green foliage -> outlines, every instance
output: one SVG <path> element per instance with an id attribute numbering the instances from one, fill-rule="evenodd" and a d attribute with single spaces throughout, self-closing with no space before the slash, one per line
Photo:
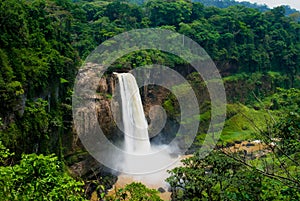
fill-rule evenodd
<path id="1" fill-rule="evenodd" d="M 57 158 L 52 155 L 47 156 L 41 155 L 31 154 L 29 155 L 23 155 L 20 163 L 13 166 L 0 167 L 0 195 L 2 199 L 7 200 L 84 200 L 83 195 L 83 183 L 75 180 L 64 172 L 63 164 L 58 161 Z"/>
<path id="2" fill-rule="evenodd" d="M 15 107 L 18 100 L 23 93 L 24 95 L 24 90 L 22 84 L 18 81 L 14 81 L 15 75 L 14 77 L 13 69 L 10 65 L 8 59 L 8 57 L 5 52 L 1 48 L 0 50 L 0 67 L 1 65 L 0 72 L 0 103 L 4 111 L 1 112 L 5 113 L 6 110 L 11 111 L 13 106 L 14 107 Z"/>
<path id="3" fill-rule="evenodd" d="M 72 89 L 79 60 L 78 54 L 72 45 L 72 23 L 79 22 L 72 16 L 72 12 L 79 8 L 69 1 L 39 0 L 28 1 L 22 0 L 5 1 L 0 2 L 0 16 L 1 20 L 0 27 L 1 34 L 0 41 L 0 102 L 1 106 L 0 115 L 3 119 L 3 125 L 1 128 L 1 139 L 4 145 L 17 154 L 15 156 L 19 159 L 21 153 L 30 153 L 34 152 L 45 153 L 49 151 L 53 152 L 57 150 L 48 150 L 48 143 L 45 143 L 51 135 L 57 136 L 58 129 L 51 124 L 51 119 L 62 119 L 63 112 L 57 112 L 61 105 L 71 104 L 69 91 Z M 37 100 L 41 97 L 48 102 Z M 54 114 L 59 116 L 53 118 Z"/>
<path id="4" fill-rule="evenodd" d="M 300 140 L 299 142 L 300 136 L 300 116 L 298 112 L 286 112 L 288 113 L 282 117 L 273 127 L 271 133 L 272 131 L 273 136 L 281 140 L 277 143 L 280 150 L 289 155 L 294 154 L 298 152 L 299 154 L 300 146 Z M 281 154 L 283 153 L 278 152 Z"/>
<path id="5" fill-rule="evenodd" d="M 1 58 L 1 70 L 0 83 L 1 93 L 5 93 L 5 98 L 3 102 L 7 99 L 12 99 L 26 93 L 29 99 L 37 96 L 44 91 L 48 87 L 56 82 L 59 83 L 59 76 L 70 80 L 74 80 L 74 75 L 78 61 L 76 52 L 70 44 L 69 25 L 71 21 L 71 14 L 61 6 L 66 4 L 60 4 L 53 1 L 17 1 L 13 1 L 2 1 L 0 8 L 2 22 L 0 26 L 1 34 L 0 42 L 1 46 L 0 54 Z M 7 87 L 3 86 L 5 82 Z M 10 90 L 15 93 L 10 93 Z"/>
<path id="6" fill-rule="evenodd" d="M 139 28 L 141 24 L 142 20 L 142 12 L 141 7 L 134 4 L 130 4 L 125 1 L 123 1 L 117 0 L 119 1 L 114 1 L 107 5 L 105 9 L 104 14 L 106 16 L 111 20 L 109 21 L 113 21 L 118 25 L 124 26 L 126 28 Z"/>
<path id="7" fill-rule="evenodd" d="M 166 111 L 168 114 L 169 115 L 173 118 L 176 118 L 178 116 L 178 112 L 175 109 L 175 103 L 177 102 L 174 102 L 174 96 L 172 99 L 172 97 L 164 101 L 163 106 Z"/>
<path id="8" fill-rule="evenodd" d="M 128 54 L 122 57 L 117 59 L 111 66 L 108 71 L 113 71 L 116 69 L 131 69 L 139 67 L 144 67 L 148 65 L 158 64 L 163 63 L 168 63 L 169 68 L 170 67 L 174 67 L 174 66 L 176 62 L 174 61 L 175 56 L 160 52 L 161 51 L 155 50 L 143 50 L 139 51 L 136 51 Z"/>
<path id="9" fill-rule="evenodd" d="M 147 1 L 147 2 L 145 6 L 148 13 L 153 26 L 171 25 L 178 26 L 179 23 L 189 21 L 190 19 L 192 8 L 192 4 L 188 1 L 183 0 L 171 1 L 156 0 Z"/>
<path id="10" fill-rule="evenodd" d="M 195 155 L 182 161 L 184 165 L 183 167 L 177 167 L 170 171 L 171 175 L 167 180 L 170 184 L 172 188 L 172 200 L 277 200 L 298 200 L 300 195 L 299 192 L 299 174 L 291 171 L 289 176 L 285 174 L 282 166 L 277 169 L 275 173 L 271 173 L 270 170 L 264 170 L 244 160 L 240 160 L 237 153 L 227 153 L 225 154 L 220 151 L 214 151 L 204 158 L 203 155 Z M 288 182 L 289 179 L 298 178 L 293 184 Z M 263 164 L 267 162 L 262 159 L 255 159 Z M 277 166 L 274 160 L 269 166 Z M 288 176 L 286 181 L 284 176 Z"/>
<path id="11" fill-rule="evenodd" d="M 77 50 L 82 58 L 86 57 L 92 49 L 105 40 L 114 36 L 119 33 L 136 28 L 159 27 L 177 31 L 190 37 L 201 45 L 211 56 L 222 70 L 222 66 L 229 66 L 230 70 L 224 69 L 224 73 L 231 74 L 237 72 L 264 72 L 270 70 L 286 74 L 292 87 L 297 77 L 299 58 L 299 24 L 291 18 L 285 17 L 282 8 L 274 9 L 264 13 L 241 6 L 235 6 L 224 9 L 205 7 L 201 4 L 183 0 L 167 1 L 153 0 L 139 6 L 125 1 L 115 1 L 111 2 L 105 1 L 49 1 L 44 0 L 24 1 L 6 1 L 1 2 L 1 40 L 1 48 L 0 53 L 1 63 L 0 90 L 1 96 L 0 100 L 4 110 L 0 112 L 4 116 L 14 110 L 15 106 L 21 103 L 21 96 L 25 94 L 30 99 L 38 97 L 50 88 L 52 97 L 63 101 L 67 99 L 67 93 L 72 86 L 79 61 Z M 173 56 L 161 54 L 154 51 L 132 53 L 119 60 L 114 67 L 131 69 L 136 67 L 154 63 L 165 64 L 172 67 L 179 66 L 187 67 L 183 61 Z M 54 95 L 58 90 L 60 97 Z M 228 4 L 233 2 L 223 1 Z"/>
<path id="12" fill-rule="evenodd" d="M 221 141 L 226 143 L 228 142 L 232 143 L 237 140 L 245 140 L 251 138 L 253 138 L 258 129 L 262 130 L 266 129 L 266 123 L 270 121 L 271 118 L 269 116 L 266 111 L 262 110 L 257 110 L 253 109 L 241 104 L 228 104 L 227 107 L 227 117 L 221 137 Z"/>
<path id="13" fill-rule="evenodd" d="M 2 141 L 0 141 L 0 166 L 7 165 L 9 164 L 7 162 L 10 157 L 13 156 L 13 153 L 10 153 L 9 149 L 6 148 L 2 143 Z"/>
<path id="14" fill-rule="evenodd" d="M 238 101 L 239 102 L 249 104 L 253 104 L 257 103 L 257 99 L 264 99 L 267 97 L 272 97 L 271 95 L 279 92 L 278 87 L 283 88 L 289 88 L 292 84 L 290 80 L 287 75 L 283 75 L 279 72 L 267 71 L 269 72 L 262 73 L 258 72 L 249 74 L 250 73 L 240 73 L 225 77 L 224 78 L 225 90 L 226 88 L 228 102 L 233 103 Z M 295 83 L 299 83 L 299 79 L 295 79 Z M 269 104 L 270 100 L 267 100 L 267 104 Z"/>
<path id="15" fill-rule="evenodd" d="M 107 196 L 107 200 L 111 200 L 120 201 L 124 200 L 125 201 L 162 201 L 158 195 L 158 191 L 152 189 L 148 189 L 146 186 L 141 183 L 138 183 L 134 182 L 130 184 L 128 184 L 123 188 L 118 189 L 114 196 L 108 197 Z"/>
<path id="16" fill-rule="evenodd" d="M 48 153 L 48 145 L 47 141 L 49 140 L 49 124 L 51 117 L 47 112 L 48 104 L 46 100 L 38 99 L 34 102 L 28 101 L 25 108 L 24 112 L 21 118 L 19 118 L 17 123 L 11 123 L 8 128 L 1 132 L 1 139 L 5 146 L 9 148 L 12 151 L 16 153 L 17 159 L 23 153 Z"/>
<path id="17" fill-rule="evenodd" d="M 49 153 L 56 152 L 62 157 L 62 143 L 63 133 L 71 131 L 71 93 L 76 73 L 81 60 L 85 58 L 100 43 L 122 32 L 132 29 L 154 27 L 176 31 L 185 35 L 197 42 L 208 52 L 224 75 L 230 75 L 224 79 L 230 102 L 252 103 L 256 98 L 251 94 L 252 90 L 260 99 L 274 92 L 277 87 L 286 88 L 299 86 L 300 39 L 299 35 L 300 25 L 297 19 L 297 13 L 290 17 L 286 17 L 284 6 L 263 12 L 241 6 L 228 6 L 236 3 L 229 0 L 212 2 L 227 8 L 206 7 L 201 4 L 185 0 L 151 0 L 140 6 L 126 1 L 76 0 L 1 0 L 0 5 L 0 113 L 1 123 L 0 164 L 6 166 L 0 167 L 0 197 L 7 200 L 81 200 L 82 184 L 77 182 L 63 172 L 62 164 L 53 156 L 24 155 L 19 165 L 9 166 L 13 156 L 9 153 L 8 149 L 16 152 L 16 160 L 23 153 Z M 214 152 L 204 159 L 194 157 L 185 161 L 185 167 L 178 168 L 173 171 L 170 181 L 177 199 L 269 200 L 299 200 L 299 193 L 289 186 L 263 178 L 255 170 L 242 168 L 234 161 Z M 277 146 L 287 153 L 283 159 L 290 157 L 297 158 L 299 147 L 299 89 L 283 90 L 281 89 L 269 98 L 263 99 L 263 103 L 276 114 L 286 110 L 290 110 L 272 129 L 272 136 L 282 139 Z M 189 77 L 198 97 L 202 96 L 205 83 L 193 77 L 186 62 L 175 56 L 152 50 L 141 50 L 124 56 L 113 64 L 110 71 L 119 68 L 131 69 L 154 63 L 173 67 Z M 252 117 L 253 123 L 263 128 L 265 120 L 264 105 L 256 104 L 254 109 L 241 105 L 233 104 L 228 106 L 229 115 L 221 138 L 226 141 L 248 138 L 255 131 L 245 116 Z M 138 183 L 134 183 L 117 192 L 116 198 L 120 200 L 159 200 L 155 192 Z M 207 99 L 203 98 L 201 104 L 203 113 L 198 117 L 192 117 L 176 123 L 188 124 L 195 118 L 200 119 L 205 123 L 209 122 L 210 114 Z M 162 105 L 174 119 L 178 117 L 176 97 L 169 96 Z M 185 86 L 178 86 L 177 90 L 184 96 Z M 295 171 L 297 166 L 293 164 L 289 168 Z M 279 193 L 271 193 L 273 186 Z M 204 133 L 204 126 L 198 133 Z M 58 145 L 52 149 L 50 144 Z"/>
<path id="18" fill-rule="evenodd" d="M 285 135 L 288 136 L 289 126 L 294 127 L 289 130 L 298 129 L 295 127 L 297 124 L 297 113 L 300 103 L 299 99 L 300 93 L 298 89 L 291 88 L 287 90 L 281 88 L 277 88 L 276 93 L 270 96 L 266 97 L 260 102 L 253 103 L 254 106 L 252 107 L 241 104 L 227 104 L 227 117 L 221 137 L 222 142 L 228 142 L 232 143 L 236 140 L 245 140 L 251 138 L 257 137 L 257 132 L 265 130 L 269 127 L 273 127 L 272 134 L 273 137 L 281 138 Z M 232 75 L 229 79 L 236 79 Z M 274 121 L 277 122 L 276 125 L 272 125 Z M 298 137 L 294 135 L 295 139 Z M 208 115 L 206 112 L 206 116 Z"/>
<path id="19" fill-rule="evenodd" d="M 175 200 L 259 200 L 261 191 L 262 177 L 255 170 L 249 169 L 243 169 L 241 165 L 236 161 L 219 152 L 212 152 L 204 158 L 200 155 L 195 155 L 182 161 L 184 165 L 183 167 L 178 167 L 170 171 L 171 175 L 167 180 L 170 184 L 172 188 L 172 199 Z"/>
<path id="20" fill-rule="evenodd" d="M 205 154 L 200 155 L 197 153 L 193 156 L 182 161 L 184 165 L 183 167 L 178 167 L 170 171 L 171 175 L 167 180 L 172 187 L 172 200 L 299 200 L 299 178 L 300 173 L 299 164 L 299 157 L 300 141 L 299 143 L 300 123 L 298 93 L 300 92 L 296 89 L 283 90 L 285 89 L 278 89 L 278 93 L 264 99 L 259 103 L 262 105 L 256 105 L 256 110 L 240 104 L 229 104 L 227 108 L 227 118 L 223 132 L 221 137 L 223 141 L 228 142 L 254 137 L 269 145 L 268 151 L 272 151 L 263 158 L 258 158 L 254 160 L 247 159 L 245 153 L 234 152 L 229 153 L 225 150 L 214 151 L 210 153 L 204 158 Z M 209 111 L 199 116 L 203 120 L 209 118 Z M 278 101 L 278 106 L 275 111 L 272 101 Z M 264 111 L 265 108 L 272 108 L 273 111 Z M 201 134 L 197 138 L 201 140 Z M 234 133 L 241 133 L 237 135 Z"/>
<path id="21" fill-rule="evenodd" d="M 285 200 L 298 200 L 300 199 L 300 195 L 299 190 L 286 186 L 279 181 L 273 179 L 267 178 L 265 178 L 263 182 L 263 185 L 262 190 L 263 188 L 262 200 L 272 200 L 276 201 Z"/>
<path id="22" fill-rule="evenodd" d="M 49 115 L 46 111 L 48 104 L 47 102 L 42 100 L 43 99 L 38 99 L 37 101 L 33 102 L 28 102 L 27 106 L 25 109 L 24 115 L 22 117 L 22 122 L 20 126 L 20 130 L 21 130 L 23 134 L 24 139 L 23 137 L 24 148 L 26 149 L 31 146 L 32 148 L 33 143 L 35 144 L 36 148 L 40 153 L 42 150 L 45 152 L 47 151 L 46 147 L 40 147 L 40 142 L 41 144 L 44 140 L 48 138 L 48 133 L 50 116 Z"/>
<path id="23" fill-rule="evenodd" d="M 266 97 L 264 102 L 266 106 L 272 110 L 289 111 L 294 111 L 298 109 L 300 104 L 300 90 L 298 89 L 293 88 L 286 90 L 287 89 L 277 88 L 277 92 L 272 95 L 268 97 Z"/>

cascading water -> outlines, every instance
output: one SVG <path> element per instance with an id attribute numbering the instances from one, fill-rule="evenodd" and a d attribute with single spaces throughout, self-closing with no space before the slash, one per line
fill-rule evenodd
<path id="1" fill-rule="evenodd" d="M 125 151 L 131 154 L 146 154 L 150 152 L 151 148 L 148 133 L 148 125 L 144 113 L 141 98 L 137 84 L 135 78 L 132 74 L 128 73 L 119 73 L 117 75 L 119 82 L 120 91 L 122 106 L 122 114 L 124 138 L 124 147 Z"/>
<path id="2" fill-rule="evenodd" d="M 118 187 L 124 187 L 124 185 L 133 182 L 141 182 L 153 188 L 163 187 L 166 191 L 169 186 L 164 180 L 170 175 L 166 171 L 167 168 L 175 167 L 174 161 L 169 154 L 169 150 L 164 146 L 159 147 L 155 145 L 151 146 L 148 134 L 148 125 L 145 116 L 142 103 L 141 98 L 135 77 L 129 73 L 116 73 L 119 83 L 119 92 L 121 100 L 122 121 L 124 136 L 124 143 L 123 162 L 117 161 L 120 165 L 120 171 L 124 173 L 118 176 L 118 181 L 116 185 Z M 168 198 L 170 197 L 170 193 L 166 193 Z"/>

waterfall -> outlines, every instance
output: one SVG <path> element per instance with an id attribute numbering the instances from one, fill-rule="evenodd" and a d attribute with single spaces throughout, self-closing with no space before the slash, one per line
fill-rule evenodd
<path id="1" fill-rule="evenodd" d="M 117 75 L 119 83 L 119 88 L 121 97 L 123 129 L 124 135 L 124 147 L 125 151 L 131 154 L 145 154 L 149 153 L 151 148 L 148 133 L 148 126 L 143 109 L 141 98 L 137 84 L 135 78 L 132 74 L 128 73 L 119 73 Z"/>

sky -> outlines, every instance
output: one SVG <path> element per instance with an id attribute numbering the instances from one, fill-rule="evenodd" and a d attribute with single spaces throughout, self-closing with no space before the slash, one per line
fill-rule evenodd
<path id="1" fill-rule="evenodd" d="M 262 4 L 266 4 L 267 6 L 271 8 L 282 5 L 288 5 L 292 8 L 294 8 L 300 11 L 300 1 L 298 0 L 237 0 L 240 1 L 247 1 L 253 3 Z"/>

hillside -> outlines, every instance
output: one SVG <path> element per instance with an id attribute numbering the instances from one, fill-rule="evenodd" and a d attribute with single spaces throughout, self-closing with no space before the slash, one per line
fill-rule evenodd
<path id="1" fill-rule="evenodd" d="M 251 3 L 247 1 L 243 1 L 227 0 L 194 0 L 191 2 L 197 2 L 201 3 L 206 6 L 213 6 L 221 8 L 225 8 L 238 5 L 243 6 L 250 8 L 256 9 L 262 12 L 264 12 L 270 10 L 270 8 L 266 5 L 259 4 L 255 3 Z M 287 16 L 296 12 L 300 12 L 295 9 L 287 5 L 281 5 L 285 7 L 286 13 Z M 130 0 L 130 2 L 138 4 L 140 4 L 140 5 L 146 2 L 145 0 Z"/>
<path id="2" fill-rule="evenodd" d="M 116 101 L 119 80 L 113 72 L 126 73 L 146 69 L 147 77 L 156 80 L 164 72 L 170 88 L 150 83 L 138 89 L 145 114 L 141 119 L 149 124 L 149 143 L 169 143 L 178 136 L 181 143 L 189 143 L 191 139 L 185 138 L 196 121 L 195 137 L 185 153 L 194 155 L 187 157 L 180 167 L 170 170 L 169 190 L 173 200 L 300 200 L 299 162 L 300 104 L 300 27 L 299 16 L 291 8 L 283 6 L 272 9 L 260 5 L 228 0 L 220 1 L 154 0 L 142 1 L 101 0 L 1 0 L 0 5 L 0 196 L 6 200 L 103 200 L 160 200 L 158 192 L 138 183 L 133 183 L 119 190 L 107 194 L 121 173 L 109 170 L 92 157 L 78 136 L 80 130 L 96 124 L 100 125 L 109 141 L 122 150 L 122 144 L 125 138 L 123 128 L 116 121 L 122 119 L 121 104 Z M 133 39 L 126 35 L 120 43 L 116 43 L 117 39 L 107 41 L 125 32 L 145 28 L 173 31 L 166 37 L 153 35 L 149 46 L 176 36 L 175 32 L 187 36 L 179 39 L 180 44 L 171 50 L 185 52 L 183 47 L 191 40 L 204 48 L 201 57 L 191 52 L 187 55 L 190 60 L 203 62 L 206 68 L 212 68 L 207 61 L 213 62 L 223 79 L 206 81 L 188 61 L 172 53 L 149 48 L 133 51 L 119 57 L 108 66 L 97 64 L 98 55 L 90 54 L 103 42 L 108 51 L 114 52 L 118 44 L 129 42 Z M 212 117 L 212 101 L 207 86 L 220 81 L 225 85 L 227 112 L 226 117 L 218 110 L 215 124 L 209 128 Z M 190 100 L 189 88 L 194 93 L 198 107 L 191 110 L 200 114 L 183 117 L 181 113 L 180 97 Z M 87 102 L 92 104 L 80 110 L 82 127 L 75 126 L 74 105 Z M 153 70 L 156 64 L 169 67 L 170 71 L 177 73 L 186 83 L 179 83 L 170 72 Z M 82 78 L 78 84 L 84 89 L 94 89 L 78 97 L 74 85 L 77 77 Z M 254 152 L 238 151 L 238 146 L 251 147 L 257 141 L 262 149 Z M 201 153 L 206 136 L 215 148 L 208 153 Z M 150 131 L 159 123 L 164 123 L 157 136 Z M 215 132 L 224 123 L 224 128 L 218 141 L 214 138 Z M 86 109 L 94 108 L 94 116 L 84 116 Z M 109 154 L 106 158 L 123 163 L 125 159 L 114 158 Z M 104 51 L 102 56 L 108 59 L 113 55 Z M 169 157 L 181 157 L 175 150 Z M 91 143 L 96 143 L 98 138 L 96 134 Z M 225 117 L 225 122 L 217 122 L 221 117 Z M 184 106 L 189 107 L 191 102 L 185 101 Z M 236 151 L 228 154 L 227 149 Z M 147 78 L 138 81 L 145 83 Z"/>

